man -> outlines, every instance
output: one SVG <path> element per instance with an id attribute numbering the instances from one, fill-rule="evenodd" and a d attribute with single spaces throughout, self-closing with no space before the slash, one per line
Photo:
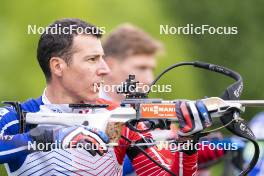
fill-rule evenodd
<path id="1" fill-rule="evenodd" d="M 136 80 L 143 84 L 139 86 L 150 85 L 154 79 L 154 71 L 157 65 L 157 55 L 163 51 L 163 47 L 162 43 L 158 41 L 153 38 L 148 34 L 138 27 L 128 23 L 120 25 L 116 28 L 104 39 L 103 46 L 105 54 L 105 60 L 109 67 L 111 71 L 105 78 L 105 85 L 119 85 L 127 78 L 129 74 L 133 74 L 136 76 Z M 203 151 L 199 151 L 199 165 L 207 165 L 208 161 L 210 162 L 215 161 L 224 155 L 222 150 L 216 151 L 211 151 L 207 148 Z M 106 92 L 103 88 L 100 94 L 101 97 L 115 102 L 119 102 L 123 100 L 124 96 L 113 91 Z M 158 131 L 156 130 L 152 132 L 154 139 L 159 139 L 159 140 L 173 137 L 174 132 L 168 130 Z M 133 173 L 133 168 L 130 163 L 129 159 L 126 157 L 124 164 L 123 174 L 125 175 Z M 168 157 L 171 155 L 166 156 L 167 151 L 162 151 L 164 156 Z M 200 169 L 198 174 L 202 175 L 202 171 Z"/>
<path id="2" fill-rule="evenodd" d="M 152 137 L 150 133 L 137 133 L 124 126 L 122 129 L 122 137 L 118 142 L 119 146 L 112 148 L 104 148 L 105 144 L 109 142 L 106 133 L 85 125 L 66 127 L 46 124 L 33 127 L 27 124 L 25 133 L 19 134 L 19 118 L 17 112 L 11 107 L 5 107 L 1 109 L 0 128 L 1 133 L 0 144 L 0 163 L 5 163 L 9 175 L 121 175 L 122 171 L 121 167 L 125 153 L 129 156 L 138 175 L 183 175 L 187 176 L 196 174 L 197 164 L 197 153 L 195 149 L 182 150 L 175 152 L 173 162 L 168 161 L 165 157 L 162 156 L 154 145 L 147 145 L 140 150 L 136 147 L 129 145 L 133 143 L 152 142 Z M 21 104 L 23 111 L 32 112 L 51 112 L 55 113 L 62 112 L 72 112 L 65 104 L 76 103 L 101 103 L 110 105 L 109 109 L 102 109 L 101 113 L 115 108 L 110 102 L 102 99 L 98 99 L 98 95 L 99 89 L 93 89 L 100 85 L 104 77 L 109 73 L 109 69 L 103 58 L 104 53 L 100 40 L 101 35 L 100 30 L 94 30 L 95 26 L 78 19 L 63 19 L 56 21 L 50 25 L 46 32 L 41 35 L 38 45 L 37 57 L 40 66 L 45 76 L 47 85 L 41 97 L 35 99 L 31 99 Z M 179 136 L 179 140 L 188 145 L 194 145 L 190 141 L 196 141 L 197 137 L 196 134 L 204 129 L 205 123 L 202 116 L 209 112 L 204 112 L 205 108 L 203 104 L 196 105 L 196 102 L 188 101 L 177 101 L 175 105 L 180 124 Z M 54 144 L 61 147 L 53 150 L 47 149 L 43 151 L 28 150 L 28 143 L 33 143 L 40 144 Z M 62 29 L 63 33 L 55 34 L 49 30 L 56 26 Z M 149 159 L 144 153 L 146 153 L 155 161 L 169 170 L 166 171 Z M 91 113 L 90 109 L 84 109 L 81 113 Z M 82 144 L 83 148 L 77 149 L 75 144 Z M 70 27 L 77 28 L 69 33 Z M 143 124 L 139 124 L 139 127 L 144 128 Z M 91 31 L 99 31 L 95 34 Z M 85 146 L 96 146 L 90 148 Z"/>
<path id="3" fill-rule="evenodd" d="M 138 86 L 141 87 L 150 85 L 154 78 L 154 70 L 156 69 L 157 61 L 157 54 L 161 53 L 163 48 L 162 44 L 158 41 L 154 39 L 144 31 L 137 27 L 127 23 L 119 26 L 111 32 L 103 42 L 103 46 L 105 53 L 105 60 L 109 67 L 111 71 L 105 78 L 105 85 L 119 85 L 125 80 L 126 80 L 129 74 L 133 74 L 136 76 L 136 80 L 142 84 Z M 106 92 L 101 92 L 101 96 L 107 99 L 115 102 L 119 102 L 124 99 L 124 96 L 113 91 Z"/>
<path id="4" fill-rule="evenodd" d="M 151 84 L 154 79 L 154 71 L 157 65 L 157 55 L 163 51 L 163 45 L 141 29 L 140 28 L 128 23 L 120 25 L 113 30 L 103 41 L 103 46 L 105 54 L 105 60 L 109 67 L 111 71 L 105 78 L 105 85 L 113 86 L 114 85 L 120 85 L 123 81 L 127 79 L 128 75 L 133 74 L 135 75 L 137 81 L 141 83 L 140 87 Z M 122 94 L 118 94 L 113 90 L 106 92 L 103 88 L 100 92 L 100 97 L 109 100 L 119 103 L 125 98 Z M 127 175 L 129 173 L 133 173 L 133 169 L 129 160 L 127 156 L 124 163 L 123 175 Z M 169 132 L 165 132 L 166 136 Z M 159 134 L 160 137 L 160 131 Z"/>

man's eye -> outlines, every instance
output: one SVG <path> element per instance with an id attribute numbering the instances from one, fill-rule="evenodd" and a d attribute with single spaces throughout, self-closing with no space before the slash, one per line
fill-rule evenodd
<path id="1" fill-rule="evenodd" d="M 96 61 L 96 58 L 91 58 L 88 60 L 92 61 Z"/>
<path id="2" fill-rule="evenodd" d="M 93 62 L 97 61 L 97 58 L 95 57 L 90 58 L 86 59 L 86 61 Z"/>
<path id="3" fill-rule="evenodd" d="M 143 66 L 136 68 L 141 71 L 144 71 L 148 69 L 147 67 Z"/>

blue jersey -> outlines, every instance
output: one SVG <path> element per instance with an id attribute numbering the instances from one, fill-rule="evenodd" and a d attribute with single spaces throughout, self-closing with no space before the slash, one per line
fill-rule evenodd
<path id="1" fill-rule="evenodd" d="M 32 140 L 31 139 L 28 133 L 21 134 L 17 134 L 19 133 L 19 120 L 18 115 L 14 108 L 12 107 L 5 107 L 0 109 L 0 134 L 1 138 L 0 143 L 0 163 L 5 163 L 7 168 L 10 172 L 12 172 L 18 169 L 23 163 L 26 157 L 29 152 L 27 149 L 28 149 L 28 142 Z M 37 99 L 31 99 L 21 104 L 23 111 L 34 112 L 36 112 L 40 110 L 39 108 L 42 104 L 41 97 Z M 25 132 L 29 132 L 29 127 L 27 124 Z"/>
<path id="2" fill-rule="evenodd" d="M 28 144 L 33 142 L 29 135 L 30 126 L 28 124 L 26 127 L 25 133 L 19 134 L 19 119 L 18 115 L 13 107 L 0 108 L 0 130 L 1 134 L 0 143 L 0 163 L 4 164 L 9 175 L 16 175 L 20 176 L 29 175 L 37 175 L 35 176 L 44 175 L 84 175 L 122 175 L 122 168 L 118 163 L 115 154 L 113 150 L 110 150 L 103 156 L 96 155 L 95 157 L 91 156 L 88 152 L 83 149 L 76 149 L 70 148 L 65 150 L 57 149 L 46 152 L 29 152 L 28 148 Z M 23 111 L 36 112 L 41 111 L 41 105 L 45 104 L 43 98 L 39 97 L 38 99 L 31 99 L 21 104 Z M 63 108 L 55 110 L 60 110 L 64 113 Z"/>

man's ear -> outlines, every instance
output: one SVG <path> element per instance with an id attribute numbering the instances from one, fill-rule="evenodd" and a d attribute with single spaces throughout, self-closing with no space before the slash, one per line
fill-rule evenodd
<path id="1" fill-rule="evenodd" d="M 50 67 L 51 73 L 59 77 L 62 76 L 63 71 L 67 66 L 67 64 L 62 58 L 58 57 L 52 57 L 50 60 L 49 65 L 50 63 Z"/>

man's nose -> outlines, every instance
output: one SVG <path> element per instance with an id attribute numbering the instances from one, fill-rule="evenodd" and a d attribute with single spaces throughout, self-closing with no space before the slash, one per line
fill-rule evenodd
<path id="1" fill-rule="evenodd" d="M 147 72 L 146 80 L 146 84 L 149 85 L 153 82 L 154 78 L 153 71 L 151 70 Z"/>
<path id="2" fill-rule="evenodd" d="M 100 65 L 98 69 L 97 70 L 97 75 L 102 76 L 106 75 L 110 73 L 110 69 L 104 60 L 105 59 L 100 59 Z"/>

